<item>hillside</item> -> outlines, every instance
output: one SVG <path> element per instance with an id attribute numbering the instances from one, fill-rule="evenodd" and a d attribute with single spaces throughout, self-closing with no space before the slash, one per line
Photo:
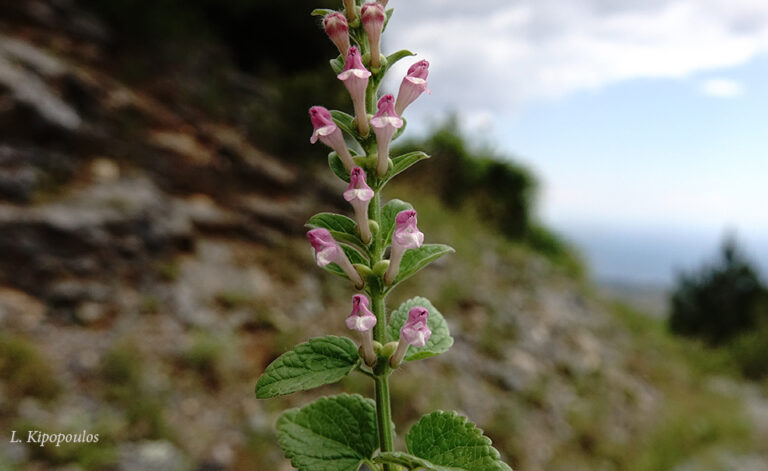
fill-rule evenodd
<path id="1" fill-rule="evenodd" d="M 345 186 L 320 165 L 309 165 L 244 124 L 280 91 L 243 70 L 216 41 L 194 58 L 168 59 L 160 73 L 126 69 L 136 51 L 119 47 L 126 34 L 109 25 L 106 14 L 73 2 L 32 0 L 0 5 L 0 327 L 0 436 L 10 436 L 10 430 L 100 434 L 99 443 L 54 447 L 22 446 L 0 439 L 0 470 L 291 470 L 276 444 L 273 425 L 281 409 L 343 390 L 370 394 L 365 378 L 352 376 L 335 386 L 263 402 L 253 397 L 254 382 L 271 360 L 301 340 L 324 334 L 344 335 L 350 286 L 316 269 L 302 227 L 311 214 L 331 208 L 346 211 L 339 193 Z M 428 241 L 448 242 L 458 250 L 416 277 L 390 300 L 393 307 L 411 296 L 426 295 L 445 314 L 456 342 L 451 351 L 435 360 L 417 362 L 392 378 L 395 422 L 408 425 L 432 408 L 455 409 L 472 417 L 488 434 L 515 469 L 528 471 L 627 470 L 768 470 L 768 391 L 729 375 L 725 360 L 693 343 L 670 338 L 657 321 L 599 299 L 585 279 L 520 242 L 511 241 L 467 206 L 448 207 L 436 196 L 404 184 L 388 187 L 387 197 L 409 200 L 419 209 L 420 225 Z M 152 64 L 159 52 L 148 50 L 136 64 Z M 309 124 L 296 121 L 302 139 L 309 139 Z M 220 80 L 221 95 L 212 94 L 210 80 Z"/>

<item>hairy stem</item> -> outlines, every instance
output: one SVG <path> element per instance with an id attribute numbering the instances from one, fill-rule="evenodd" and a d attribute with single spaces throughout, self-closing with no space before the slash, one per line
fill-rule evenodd
<path id="1" fill-rule="evenodd" d="M 388 451 L 393 451 L 393 436 L 390 397 L 388 380 L 390 368 L 387 362 L 380 362 L 374 367 L 375 395 L 380 450 L 383 452 Z M 371 291 L 372 310 L 377 319 L 377 323 L 373 331 L 374 339 L 382 344 L 387 344 L 387 330 L 386 301 L 383 286 L 377 286 Z M 382 260 L 385 247 L 382 235 L 381 198 L 381 192 L 377 189 L 374 193 L 371 218 L 379 225 L 380 229 L 374 236 L 372 251 L 373 264 Z M 390 464 L 383 464 L 383 471 L 394 471 Z"/>

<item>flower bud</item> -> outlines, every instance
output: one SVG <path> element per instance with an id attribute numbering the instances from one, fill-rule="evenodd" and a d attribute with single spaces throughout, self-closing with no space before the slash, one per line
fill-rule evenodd
<path id="1" fill-rule="evenodd" d="M 347 170 L 350 171 L 354 164 L 346 145 L 341 131 L 333 120 L 330 113 L 326 108 L 319 106 L 312 106 L 309 111 L 311 121 L 314 129 L 310 142 L 314 144 L 319 140 L 324 144 L 334 150 L 338 154 Z"/>
<path id="2" fill-rule="evenodd" d="M 399 271 L 399 265 L 406 250 L 419 248 L 423 244 L 424 234 L 420 232 L 417 226 L 417 212 L 411 209 L 399 212 L 396 217 L 396 224 L 392 239 L 392 247 L 390 257 L 389 265 L 384 275 L 384 281 L 385 285 L 391 285 L 395 280 Z"/>
<path id="3" fill-rule="evenodd" d="M 366 34 L 368 38 L 370 54 L 370 64 L 372 69 L 377 69 L 381 66 L 380 53 L 380 40 L 386 18 L 386 14 L 382 5 L 378 3 L 365 3 L 361 9 L 361 18 Z"/>
<path id="4" fill-rule="evenodd" d="M 316 262 L 320 267 L 324 267 L 331 263 L 336 263 L 359 290 L 364 284 L 362 279 L 349 260 L 343 250 L 333 238 L 329 231 L 323 228 L 318 228 L 308 231 L 307 236 L 315 251 L 315 256 Z"/>
<path id="5" fill-rule="evenodd" d="M 336 77 L 340 80 L 342 80 L 349 93 L 352 100 L 357 122 L 358 130 L 362 136 L 366 136 L 369 131 L 367 119 L 365 97 L 366 90 L 371 73 L 363 66 L 361 56 L 357 47 L 353 46 L 348 49 L 344 70 Z"/>
<path id="6" fill-rule="evenodd" d="M 331 40 L 336 46 L 342 56 L 346 55 L 350 45 L 347 20 L 344 15 L 338 12 L 334 12 L 324 16 L 323 24 L 325 31 Z"/>
<path id="7" fill-rule="evenodd" d="M 413 64 L 409 69 L 406 76 L 402 79 L 395 106 L 395 110 L 398 115 L 402 115 L 403 111 L 424 92 L 431 93 L 427 87 L 427 78 L 429 71 L 429 62 L 424 59 Z"/>
<path id="8" fill-rule="evenodd" d="M 386 94 L 379 100 L 377 113 L 371 118 L 370 122 L 376 136 L 378 152 L 377 169 L 377 173 L 379 177 L 384 177 L 388 171 L 389 145 L 396 130 L 403 126 L 403 120 L 399 117 L 394 108 L 394 97 L 390 94 Z"/>
<path id="9" fill-rule="evenodd" d="M 345 12 L 346 18 L 350 24 L 352 22 L 356 19 L 356 5 L 355 0 L 344 0 Z"/>
<path id="10" fill-rule="evenodd" d="M 428 309 L 419 306 L 410 309 L 408 319 L 400 330 L 400 338 L 397 348 L 390 361 L 391 367 L 396 368 L 401 363 L 407 351 L 409 345 L 419 348 L 424 347 L 431 336 L 431 331 L 427 322 L 429 314 Z"/>
<path id="11" fill-rule="evenodd" d="M 377 319 L 373 313 L 369 310 L 369 301 L 367 297 L 361 294 L 357 294 L 352 297 L 353 304 L 352 311 L 345 322 L 349 329 L 360 332 L 363 354 L 366 364 L 370 366 L 374 364 L 376 360 L 376 355 L 374 351 L 372 329 L 377 323 Z"/>
<path id="12" fill-rule="evenodd" d="M 362 168 L 358 167 L 354 167 L 350 172 L 350 183 L 343 195 L 346 200 L 352 205 L 359 232 L 364 243 L 369 243 L 372 237 L 368 217 L 368 208 L 371 200 L 374 196 L 374 191 L 366 184 L 366 175 Z"/>

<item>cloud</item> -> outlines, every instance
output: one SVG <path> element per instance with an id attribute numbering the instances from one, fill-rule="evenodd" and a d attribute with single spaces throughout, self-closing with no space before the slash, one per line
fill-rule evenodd
<path id="1" fill-rule="evenodd" d="M 733 80 L 721 78 L 711 78 L 700 83 L 699 90 L 705 95 L 718 98 L 732 98 L 741 96 L 744 90 L 742 85 L 740 82 Z"/>
<path id="2" fill-rule="evenodd" d="M 492 111 L 496 113 L 514 109 L 531 100 L 554 99 L 583 90 L 593 90 L 622 81 L 641 78 L 663 78 L 682 79 L 698 72 L 736 66 L 768 51 L 768 4 L 763 0 L 575 0 L 522 0 L 514 2 L 495 0 L 423 0 L 395 5 L 396 11 L 388 30 L 386 48 L 409 48 L 431 62 L 430 86 L 434 93 L 429 99 L 447 108 Z M 408 63 L 395 70 L 402 73 Z"/>

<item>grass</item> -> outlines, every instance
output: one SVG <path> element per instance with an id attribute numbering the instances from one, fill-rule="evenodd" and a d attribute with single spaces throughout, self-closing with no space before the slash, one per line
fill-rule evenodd
<path id="1" fill-rule="evenodd" d="M 45 401 L 55 400 L 61 392 L 61 387 L 48 360 L 37 348 L 33 343 L 23 338 L 0 335 L 0 380 L 5 384 L 5 392 L 10 398 L 17 399 L 32 397 Z"/>

